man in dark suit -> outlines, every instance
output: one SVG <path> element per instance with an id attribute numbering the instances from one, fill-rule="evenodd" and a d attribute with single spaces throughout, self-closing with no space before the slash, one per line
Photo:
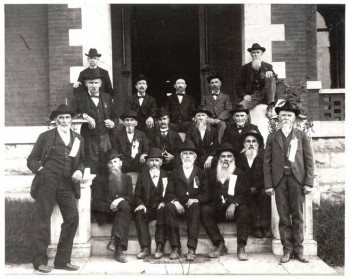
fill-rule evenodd
<path id="1" fill-rule="evenodd" d="M 240 135 L 240 142 L 243 149 L 236 160 L 237 167 L 244 171 L 248 177 L 250 193 L 249 202 L 251 226 L 253 236 L 258 238 L 271 237 L 270 227 L 271 223 L 270 217 L 271 207 L 270 203 L 271 199 L 265 194 L 263 167 L 264 149 L 259 147 L 264 146 L 263 137 L 258 132 L 252 129 Z"/>
<path id="2" fill-rule="evenodd" d="M 140 172 L 144 162 L 146 161 L 145 158 L 149 150 L 149 145 L 145 133 L 135 128 L 138 123 L 138 117 L 135 111 L 124 112 L 120 117 L 123 121 L 124 128 L 117 132 L 113 140 L 113 144 L 118 152 L 123 154 L 122 162 L 122 166 L 121 170 L 125 173 L 126 172 Z"/>
<path id="3" fill-rule="evenodd" d="M 89 65 L 89 67 L 80 72 L 77 82 L 73 83 L 73 88 L 80 88 L 81 86 L 81 92 L 87 91 L 87 88 L 84 82 L 86 78 L 89 74 L 89 69 L 97 69 L 100 71 L 102 84 L 101 85 L 101 91 L 107 93 L 113 98 L 114 94 L 111 82 L 108 71 L 98 66 L 99 58 L 101 56 L 95 48 L 91 48 L 88 54 L 86 54 Z"/>
<path id="4" fill-rule="evenodd" d="M 218 133 L 216 129 L 208 123 L 208 118 L 211 117 L 211 113 L 207 109 L 198 108 L 194 114 L 194 121 L 187 131 L 185 139 L 193 142 L 198 151 L 197 156 L 196 164 L 201 168 L 207 170 L 211 169 L 213 159 L 215 154 L 215 150 L 219 147 L 218 138 Z"/>
<path id="5" fill-rule="evenodd" d="M 147 136 L 149 141 L 150 148 L 154 147 L 161 148 L 164 159 L 163 163 L 161 167 L 163 169 L 170 171 L 174 169 L 176 165 L 180 163 L 179 152 L 178 150 L 182 143 L 182 140 L 178 133 L 169 127 L 170 118 L 168 112 L 163 108 L 161 108 L 157 115 L 158 122 L 155 126 Z"/>
<path id="6" fill-rule="evenodd" d="M 262 56 L 266 49 L 262 47 L 257 43 L 254 43 L 251 48 L 247 49 L 251 56 L 253 60 L 249 63 L 244 65 L 241 71 L 241 79 L 237 91 L 238 96 L 243 99 L 240 103 L 246 108 L 250 110 L 260 103 L 263 103 L 268 105 L 266 113 L 267 117 L 271 117 L 273 108 L 275 103 L 276 87 L 276 83 L 277 75 L 274 73 L 272 65 L 262 61 Z"/>
<path id="7" fill-rule="evenodd" d="M 267 139 L 264 160 L 264 170 L 265 192 L 270 196 L 276 193 L 276 205 L 279 217 L 279 230 L 284 254 L 281 258 L 282 263 L 288 262 L 292 256 L 304 263 L 308 262 L 303 253 L 304 226 L 303 222 L 303 202 L 306 194 L 309 194 L 312 190 L 314 179 L 314 166 L 313 153 L 309 138 L 305 132 L 292 128 L 296 118 L 301 111 L 293 106 L 288 100 L 282 107 L 274 108 L 278 116 L 280 129 L 275 132 L 270 134 Z"/>
<path id="8" fill-rule="evenodd" d="M 202 207 L 201 216 L 202 224 L 215 247 L 214 251 L 210 252 L 208 256 L 212 258 L 216 258 L 227 253 L 227 249 L 225 245 L 224 241 L 216 222 L 226 221 L 224 222 L 233 222 L 234 219 L 237 224 L 237 253 L 239 261 L 244 261 L 248 259 L 245 249 L 247 242 L 249 230 L 249 209 L 248 205 L 249 193 L 249 187 L 247 175 L 235 166 L 234 149 L 230 144 L 224 143 L 221 148 L 217 149 L 217 154 L 219 161 L 216 170 L 212 170 L 208 176 L 210 188 L 211 203 Z"/>
<path id="9" fill-rule="evenodd" d="M 55 120 L 57 128 L 45 132 L 41 134 L 35 144 L 32 151 L 27 160 L 27 167 L 40 178 L 35 192 L 31 192 L 32 196 L 35 200 L 33 219 L 32 248 L 33 255 L 32 259 L 34 268 L 40 272 L 47 273 L 52 270 L 48 265 L 47 249 L 50 242 L 50 219 L 56 201 L 59 207 L 64 221 L 61 227 L 61 232 L 54 264 L 55 269 L 63 269 L 72 271 L 80 269 L 79 267 L 70 263 L 74 237 L 78 227 L 79 217 L 75 199 L 80 199 L 80 181 L 83 177 L 85 156 L 84 155 L 84 141 L 83 137 L 71 130 L 72 119 L 74 112 L 68 109 L 67 105 L 59 105 L 50 115 L 50 120 Z"/>
<path id="10" fill-rule="evenodd" d="M 82 92 L 74 96 L 70 105 L 70 109 L 81 116 L 84 119 L 88 121 L 88 123 L 84 123 L 81 128 L 81 135 L 84 137 L 85 141 L 86 167 L 90 167 L 90 171 L 94 174 L 98 173 L 100 166 L 101 156 L 108 150 L 112 148 L 111 143 L 112 132 L 119 121 L 113 109 L 113 100 L 111 96 L 101 91 L 101 72 L 97 69 L 90 69 L 85 77 L 85 84 L 87 87 L 87 91 Z"/>
<path id="11" fill-rule="evenodd" d="M 229 96 L 220 91 L 222 83 L 222 77 L 216 74 L 211 74 L 207 79 L 211 90 L 210 94 L 202 97 L 201 104 L 200 106 L 205 108 L 210 112 L 212 116 L 207 121 L 212 125 L 214 125 L 218 132 L 218 141 L 220 145 L 223 136 L 224 131 L 227 126 L 226 120 L 227 122 L 231 116 L 230 111 L 233 109 L 231 101 Z"/>
<path id="12" fill-rule="evenodd" d="M 145 75 L 140 75 L 135 78 L 133 82 L 138 93 L 133 94 L 127 98 L 124 108 L 124 113 L 131 110 L 137 113 L 138 120 L 138 124 L 137 128 L 147 134 L 147 130 L 154 127 L 154 118 L 156 117 L 157 109 L 156 100 L 151 96 L 146 93 L 147 88 L 149 79 Z"/>
<path id="13" fill-rule="evenodd" d="M 175 131 L 180 132 L 186 132 L 189 126 L 192 122 L 192 115 L 195 110 L 196 105 L 194 100 L 191 96 L 186 93 L 186 89 L 187 85 L 186 86 L 185 78 L 181 75 L 179 75 L 174 78 L 174 87 L 176 92 L 170 96 L 167 97 L 164 107 L 170 114 L 170 125 Z"/>
<path id="14" fill-rule="evenodd" d="M 230 124 L 230 126 L 225 129 L 224 135 L 222 141 L 222 143 L 228 143 L 232 145 L 235 152 L 234 151 L 235 158 L 237 158 L 242 149 L 239 139 L 240 134 L 248 131 L 252 129 L 256 130 L 259 134 L 260 132 L 256 125 L 250 123 L 249 118 L 249 110 L 245 108 L 241 105 L 237 105 L 234 110 L 231 111 L 232 115 L 232 120 L 233 120 Z"/>
<path id="15" fill-rule="evenodd" d="M 180 148 L 182 164 L 176 168 L 171 173 L 165 199 L 166 204 L 165 209 L 166 222 L 168 231 L 168 236 L 172 251 L 170 255 L 170 259 L 176 259 L 180 257 L 181 251 L 181 247 L 179 229 L 179 221 L 184 214 L 186 216 L 187 230 L 188 237 L 187 244 L 188 249 L 187 260 L 192 262 L 195 258 L 195 252 L 197 247 L 200 221 L 200 206 L 209 200 L 209 193 L 207 177 L 204 171 L 196 166 L 194 163 L 197 157 L 197 150 L 191 141 L 185 141 Z"/>
<path id="16" fill-rule="evenodd" d="M 102 221 L 105 218 L 112 217 L 113 221 L 113 224 L 111 232 L 111 238 L 107 246 L 107 249 L 114 252 L 114 256 L 117 261 L 123 263 L 128 262 L 123 253 L 123 251 L 127 251 L 129 230 L 132 217 L 131 209 L 133 205 L 133 189 L 131 177 L 121 172 L 121 156 L 123 155 L 112 149 L 105 153 L 106 160 L 107 174 L 105 175 L 100 175 L 95 178 L 91 187 L 91 198 L 92 196 L 91 207 L 92 213 L 96 214 L 97 218 L 102 217 Z M 101 222 L 98 218 L 97 222 Z"/>
<path id="17" fill-rule="evenodd" d="M 162 258 L 164 245 L 167 239 L 167 235 L 164 211 L 165 202 L 164 198 L 168 183 L 168 173 L 160 168 L 163 161 L 162 151 L 158 148 L 152 148 L 147 158 L 147 162 L 148 168 L 144 168 L 139 176 L 137 181 L 134 195 L 135 205 L 135 222 L 137 230 L 138 238 L 141 247 L 141 251 L 137 256 L 138 259 L 143 259 L 150 256 L 151 250 L 151 237 L 148 225 L 151 220 L 156 220 L 156 229 L 155 233 L 156 249 L 155 258 L 158 259 Z"/>

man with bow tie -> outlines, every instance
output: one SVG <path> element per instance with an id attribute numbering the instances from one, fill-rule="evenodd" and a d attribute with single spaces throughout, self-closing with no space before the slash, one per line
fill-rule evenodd
<path id="1" fill-rule="evenodd" d="M 158 148 L 152 148 L 146 158 L 147 162 L 148 168 L 144 168 L 138 177 L 134 193 L 135 209 L 134 214 L 139 243 L 141 247 L 141 251 L 137 256 L 138 259 L 143 259 L 151 255 L 151 237 L 148 225 L 152 220 L 156 220 L 155 240 L 156 246 L 155 258 L 159 259 L 163 257 L 163 251 L 164 245 L 167 239 L 167 234 L 164 209 L 165 203 L 164 197 L 167 190 L 168 182 L 168 173 L 160 168 L 163 162 L 163 158 L 161 150 Z"/>
<path id="2" fill-rule="evenodd" d="M 232 115 L 232 119 L 229 125 L 225 130 L 222 141 L 222 143 L 228 143 L 232 145 L 234 150 L 234 154 L 236 158 L 240 152 L 241 152 L 242 148 L 240 144 L 239 139 L 240 134 L 248 131 L 249 130 L 253 129 L 260 133 L 259 128 L 255 125 L 250 123 L 249 110 L 244 108 L 243 106 L 238 104 L 231 112 Z"/>
<path id="3" fill-rule="evenodd" d="M 237 227 L 237 256 L 240 261 L 244 261 L 248 259 L 245 249 L 247 242 L 249 230 L 249 210 L 248 205 L 249 191 L 249 187 L 247 175 L 241 170 L 236 167 L 233 146 L 225 142 L 221 148 L 217 149 L 216 155 L 219 159 L 216 169 L 211 171 L 208 176 L 209 180 L 211 201 L 208 205 L 203 205 L 201 212 L 201 220 L 204 227 L 215 248 L 208 256 L 211 258 L 216 258 L 228 253 L 227 249 L 225 245 L 224 239 L 220 232 L 217 222 L 231 222 L 236 221 Z"/>
<path id="4" fill-rule="evenodd" d="M 154 127 L 154 120 L 156 116 L 157 111 L 157 107 L 156 100 L 151 96 L 146 93 L 148 86 L 149 78 L 141 74 L 134 79 L 133 83 L 137 91 L 138 92 L 128 97 L 125 104 L 124 109 L 124 113 L 131 110 L 137 112 L 138 122 L 137 128 L 147 134 L 149 129 Z"/>
<path id="5" fill-rule="evenodd" d="M 207 79 L 210 89 L 210 94 L 202 97 L 201 103 L 201 107 L 205 107 L 210 112 L 212 116 L 208 118 L 208 122 L 216 128 L 218 132 L 218 139 L 220 145 L 223 136 L 224 131 L 227 126 L 226 120 L 227 122 L 231 116 L 232 104 L 229 96 L 223 93 L 220 89 L 222 85 L 222 77 L 216 74 L 211 74 Z"/>
<path id="6" fill-rule="evenodd" d="M 115 113 L 113 107 L 113 100 L 111 96 L 101 91 L 101 74 L 99 69 L 89 69 L 86 74 L 85 79 L 85 84 L 87 87 L 87 91 L 82 92 L 74 96 L 70 105 L 70 109 L 87 121 L 89 123 L 84 123 L 81 128 L 81 135 L 84 137 L 85 141 L 86 167 L 90 167 L 90 172 L 93 174 L 99 173 L 101 158 L 106 151 L 112 148 L 111 141 L 113 134 L 113 130 L 118 122 L 118 118 Z"/>

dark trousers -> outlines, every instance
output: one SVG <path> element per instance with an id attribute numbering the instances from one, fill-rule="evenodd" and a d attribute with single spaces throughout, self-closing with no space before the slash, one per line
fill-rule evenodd
<path id="1" fill-rule="evenodd" d="M 187 206 L 183 205 L 185 209 L 185 215 L 187 226 L 187 233 L 188 237 L 187 244 L 188 248 L 196 249 L 198 241 L 199 230 L 200 222 L 200 208 L 199 203 L 193 203 L 188 209 Z M 168 236 L 171 247 L 181 247 L 179 229 L 179 221 L 183 218 L 178 212 L 174 204 L 170 202 L 165 205 L 166 223 L 168 232 Z"/>
<path id="2" fill-rule="evenodd" d="M 103 162 L 103 154 L 108 150 L 112 148 L 108 132 L 107 134 L 100 135 L 102 134 L 96 134 L 88 135 L 83 139 L 85 139 L 85 143 L 86 167 L 90 167 L 90 172 L 93 174 L 97 174 L 101 172 L 101 168 L 103 168 L 103 164 L 100 163 Z"/>
<path id="3" fill-rule="evenodd" d="M 249 230 L 249 209 L 246 204 L 242 204 L 236 207 L 233 220 L 226 220 L 226 211 L 229 206 L 224 206 L 217 208 L 214 203 L 210 203 L 202 206 L 201 211 L 201 216 L 202 224 L 212 242 L 216 247 L 220 242 L 224 242 L 223 236 L 221 234 L 217 224 L 219 222 L 231 222 L 236 221 L 237 225 L 237 244 L 240 246 L 245 246 L 247 242 Z"/>
<path id="4" fill-rule="evenodd" d="M 164 207 L 158 210 L 156 209 L 147 208 L 146 214 L 143 210 L 136 211 L 134 215 L 137 232 L 138 236 L 138 240 L 141 247 L 142 248 L 146 247 L 150 249 L 151 247 L 151 238 L 150 231 L 148 225 L 152 220 L 156 220 L 155 240 L 157 244 L 160 243 L 164 245 L 167 239 L 167 236 L 165 220 Z"/>
<path id="5" fill-rule="evenodd" d="M 250 213 L 251 227 L 254 228 L 264 228 L 269 229 L 271 222 L 271 198 L 265 194 L 264 190 L 257 190 L 259 191 L 255 194 L 250 196 L 250 201 L 249 205 L 250 209 Z"/>
<path id="6" fill-rule="evenodd" d="M 303 185 L 300 184 L 293 175 L 283 175 L 282 179 L 275 188 L 276 205 L 280 220 L 279 221 L 279 230 L 284 252 L 295 253 L 303 252 L 303 247 L 302 243 L 304 239 L 303 220 L 303 202 L 305 198 L 303 191 Z"/>
<path id="7" fill-rule="evenodd" d="M 70 262 L 74 237 L 79 223 L 79 217 L 73 192 L 71 182 L 71 178 L 64 178 L 54 174 L 42 174 L 42 180 L 39 186 L 37 200 L 36 198 L 33 219 L 33 224 L 32 247 L 33 255 L 32 260 L 34 268 L 37 268 L 40 264 L 48 264 L 47 249 L 50 242 L 50 220 L 55 202 L 57 202 L 61 212 L 63 219 L 59 241 L 58 243 L 56 256 L 54 261 L 54 265 L 63 265 Z"/>

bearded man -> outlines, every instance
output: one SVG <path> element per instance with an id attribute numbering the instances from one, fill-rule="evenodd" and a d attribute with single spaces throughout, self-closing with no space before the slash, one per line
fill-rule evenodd
<path id="1" fill-rule="evenodd" d="M 270 226 L 270 214 L 271 208 L 270 203 L 270 199 L 265 193 L 263 170 L 263 159 L 264 155 L 263 142 L 263 137 L 256 131 L 252 129 L 240 135 L 240 141 L 243 148 L 236 161 L 237 167 L 244 171 L 247 175 L 249 183 L 250 193 L 249 205 L 251 217 L 251 225 L 252 235 L 258 238 L 271 237 Z"/>
<path id="2" fill-rule="evenodd" d="M 129 230 L 132 217 L 131 209 L 133 205 L 133 189 L 131 177 L 121 172 L 121 159 L 122 155 L 113 149 L 107 151 L 105 155 L 107 163 L 106 162 L 107 175 L 100 175 L 95 178 L 91 187 L 91 194 L 92 198 L 91 205 L 92 214 L 97 217 L 97 222 L 100 223 L 102 218 L 106 218 L 111 217 L 113 223 L 110 240 L 107 246 L 107 249 L 114 252 L 115 260 L 122 263 L 126 263 L 128 261 L 122 251 L 127 251 Z"/>
<path id="3" fill-rule="evenodd" d="M 287 101 L 282 107 L 274 108 L 278 116 L 280 129 L 268 136 L 265 149 L 263 171 L 264 169 L 265 192 L 270 196 L 276 194 L 275 200 L 279 218 L 279 230 L 284 253 L 280 260 L 282 264 L 288 262 L 293 255 L 298 260 L 304 263 L 308 262 L 303 253 L 304 228 L 303 211 L 303 203 L 305 199 L 305 195 L 311 193 L 314 181 L 314 164 L 312 148 L 308 137 L 306 133 L 292 127 L 296 118 L 299 114 L 300 110 L 293 107 L 291 103 Z"/>
<path id="4" fill-rule="evenodd" d="M 252 61 L 244 65 L 241 71 L 241 79 L 237 91 L 238 96 L 243 99 L 240 103 L 247 109 L 250 110 L 254 108 L 257 105 L 261 103 L 268 105 L 266 113 L 267 117 L 272 117 L 272 109 L 275 103 L 276 85 L 277 75 L 274 73 L 272 65 L 262 61 L 262 56 L 266 49 L 262 47 L 257 43 L 254 43 L 251 48 L 247 49 L 251 56 Z"/>
<path id="5" fill-rule="evenodd" d="M 225 143 L 215 152 L 219 159 L 216 169 L 211 171 L 208 176 L 209 180 L 211 201 L 208 205 L 204 205 L 201 210 L 201 216 L 202 224 L 205 229 L 215 248 L 208 256 L 211 258 L 216 258 L 227 253 L 227 249 L 225 245 L 224 239 L 220 232 L 217 222 L 231 222 L 236 221 L 237 225 L 237 253 L 239 261 L 244 261 L 248 259 L 245 249 L 247 242 L 249 230 L 249 209 L 248 205 L 249 199 L 249 184 L 247 176 L 242 170 L 236 168 L 233 147 L 229 143 Z"/>

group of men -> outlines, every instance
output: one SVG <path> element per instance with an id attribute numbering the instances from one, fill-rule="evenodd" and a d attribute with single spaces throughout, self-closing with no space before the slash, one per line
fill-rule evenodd
<path id="1" fill-rule="evenodd" d="M 200 224 L 204 227 L 215 248 L 208 256 L 214 258 L 227 253 L 227 248 L 217 223 L 223 221 L 237 223 L 237 250 L 238 260 L 248 260 L 245 250 L 249 231 L 256 237 L 271 237 L 270 226 L 270 195 L 276 194 L 277 209 L 280 217 L 279 227 L 284 254 L 280 262 L 288 262 L 292 256 L 302 262 L 308 262 L 303 253 L 303 196 L 309 193 L 313 185 L 313 158 L 309 140 L 305 133 L 292 127 L 300 111 L 287 102 L 281 107 L 275 109 L 279 119 L 280 129 L 268 136 L 264 151 L 264 140 L 257 126 L 250 123 L 249 110 L 257 104 L 268 100 L 267 112 L 271 112 L 274 104 L 273 90 L 276 76 L 272 70 L 272 66 L 261 61 L 261 56 L 266 49 L 257 44 L 248 49 L 254 60 L 243 70 L 246 82 L 241 84 L 242 92 L 246 92 L 241 102 L 233 109 L 229 96 L 220 91 L 222 78 L 215 73 L 207 78 L 212 95 L 203 97 L 197 109 L 193 98 L 186 93 L 186 81 L 182 75 L 174 79 L 175 94 L 168 97 L 164 106 L 158 109 L 154 98 L 147 94 L 147 77 L 140 75 L 134 81 L 137 92 L 127 98 L 121 117 L 122 125 L 113 109 L 113 98 L 100 89 L 107 79 L 95 65 L 81 74 L 86 89 L 74 96 L 70 106 L 61 105 L 49 115 L 58 127 L 40 135 L 28 159 L 28 166 L 36 175 L 32 196 L 36 199 L 35 203 L 33 243 L 33 266 L 40 272 L 50 272 L 51 268 L 47 264 L 46 250 L 49 244 L 50 220 L 54 202 L 58 203 L 64 220 L 54 263 L 56 269 L 76 270 L 80 268 L 70 263 L 73 240 L 79 221 L 75 200 L 80 197 L 79 183 L 87 166 L 96 175 L 92 187 L 92 210 L 112 217 L 113 224 L 108 249 L 113 251 L 116 260 L 123 263 L 127 261 L 123 251 L 127 250 L 129 229 L 132 218 L 134 218 L 141 250 L 136 258 L 143 259 L 151 255 L 151 237 L 148 225 L 150 221 L 156 220 L 155 242 L 156 246 L 155 258 L 162 258 L 165 243 L 168 239 L 171 247 L 170 259 L 178 259 L 181 254 L 179 223 L 183 218 L 187 225 L 187 261 L 195 260 Z M 71 130 L 72 119 L 76 116 L 85 119 L 80 135 Z M 139 172 L 134 192 L 129 172 Z M 89 62 L 94 59 L 88 55 L 100 55 L 94 48 L 87 54 Z M 179 132 L 186 133 L 183 142 Z"/>

